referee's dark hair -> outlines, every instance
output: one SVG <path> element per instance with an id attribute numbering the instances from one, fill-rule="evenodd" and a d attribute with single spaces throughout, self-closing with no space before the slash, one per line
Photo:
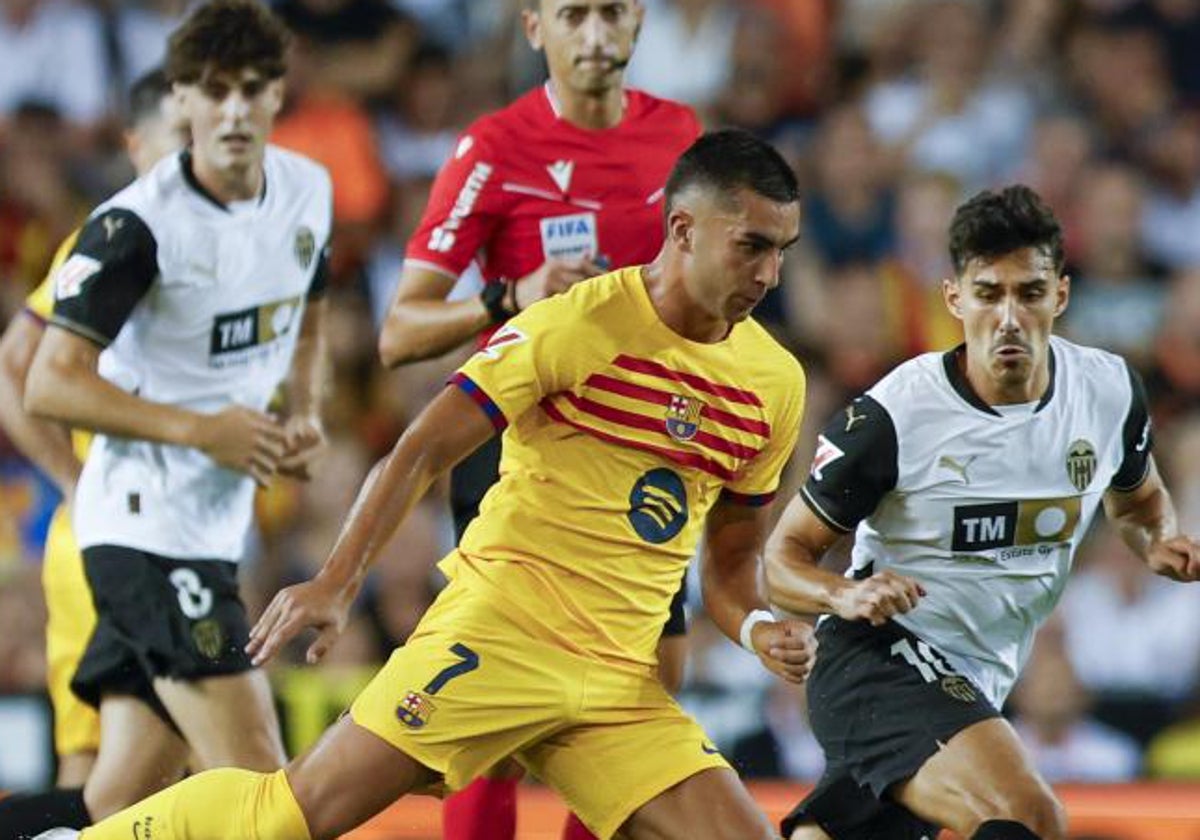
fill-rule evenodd
<path id="1" fill-rule="evenodd" d="M 145 73 L 135 81 L 130 89 L 127 106 L 127 126 L 132 129 L 147 119 L 158 117 L 162 112 L 162 100 L 172 92 L 171 85 L 162 69 L 156 68 Z"/>
<path id="2" fill-rule="evenodd" d="M 171 83 L 194 84 L 209 72 L 238 72 L 248 69 L 257 71 L 268 80 L 280 79 L 286 71 L 286 54 L 290 36 L 284 24 L 265 6 L 256 0 L 211 0 L 195 10 L 170 36 L 164 68 L 168 79 Z"/>
<path id="3" fill-rule="evenodd" d="M 975 258 L 994 259 L 1022 248 L 1030 247 L 1040 249 L 1053 260 L 1056 273 L 1062 275 L 1065 258 L 1062 228 L 1053 212 L 1035 191 L 1027 186 L 1018 183 L 997 191 L 985 190 L 978 193 L 957 208 L 949 228 L 949 250 L 956 275 L 961 277 L 968 264 Z"/>
<path id="4" fill-rule="evenodd" d="M 776 203 L 787 204 L 800 201 L 799 183 L 790 166 L 774 147 L 745 130 L 729 129 L 704 134 L 689 147 L 676 162 L 665 187 L 665 214 L 669 216 L 679 195 L 690 188 L 699 186 L 731 200 L 738 189 L 746 188 Z"/>

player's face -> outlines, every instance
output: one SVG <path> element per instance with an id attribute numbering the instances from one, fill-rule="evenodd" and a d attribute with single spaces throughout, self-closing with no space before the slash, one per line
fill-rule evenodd
<path id="1" fill-rule="evenodd" d="M 693 207 L 690 239 L 685 246 L 691 253 L 690 290 L 693 298 L 708 310 L 711 315 L 732 324 L 744 320 L 770 289 L 778 286 L 785 252 L 799 238 L 800 208 L 798 203 L 780 203 L 743 188 L 732 200 L 703 195 L 688 203 Z"/>
<path id="2" fill-rule="evenodd" d="M 588 94 L 599 94 L 621 85 L 624 69 L 631 57 L 644 10 L 638 0 L 542 0 L 537 11 L 526 11 L 524 20 L 527 37 L 535 49 L 544 50 L 551 78 L 568 90 Z"/>
<path id="3" fill-rule="evenodd" d="M 274 119 L 282 104 L 283 81 L 266 79 L 258 70 L 244 69 L 239 72 L 212 71 L 207 73 L 196 84 L 180 86 L 182 109 L 192 131 L 194 155 L 198 163 L 221 172 L 232 173 L 242 170 L 249 171 L 259 166 Z"/>
<path id="4" fill-rule="evenodd" d="M 992 260 L 973 259 L 958 278 L 943 283 L 947 306 L 963 323 L 969 372 L 982 374 L 982 381 L 972 380 L 985 400 L 998 402 L 1033 400 L 1039 395 L 1024 392 L 1048 370 L 1048 344 L 1054 321 L 1066 309 L 1069 293 L 1069 278 L 1058 275 L 1052 257 L 1042 249 L 1029 247 L 1016 250 Z"/>

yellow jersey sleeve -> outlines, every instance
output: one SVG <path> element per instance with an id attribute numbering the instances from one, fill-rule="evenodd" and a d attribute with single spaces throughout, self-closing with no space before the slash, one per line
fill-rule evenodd
<path id="1" fill-rule="evenodd" d="M 450 380 L 481 406 L 499 432 L 550 395 L 570 388 L 583 373 L 587 354 L 580 350 L 589 345 L 587 334 L 596 328 L 579 312 L 575 295 L 567 294 L 543 300 L 516 316 L 495 332 L 486 345 L 471 357 Z"/>
<path id="2" fill-rule="evenodd" d="M 796 362 L 787 373 L 794 381 L 781 384 L 773 395 L 777 404 L 777 412 L 771 422 L 772 432 L 765 446 L 724 488 L 723 496 L 727 499 L 751 505 L 767 504 L 773 499 L 780 482 L 781 475 L 795 449 L 804 410 L 805 380 L 803 369 Z"/>
<path id="3" fill-rule="evenodd" d="M 52 314 L 54 302 L 54 277 L 73 249 L 79 234 L 78 228 L 63 240 L 55 254 L 46 276 L 42 281 L 26 299 L 25 306 L 28 311 L 44 323 L 49 321 Z"/>

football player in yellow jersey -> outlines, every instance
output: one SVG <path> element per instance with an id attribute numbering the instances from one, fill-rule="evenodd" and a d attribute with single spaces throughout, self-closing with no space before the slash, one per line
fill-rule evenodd
<path id="1" fill-rule="evenodd" d="M 813 661 L 812 633 L 801 622 L 773 619 L 757 590 L 758 561 L 771 499 L 795 442 L 803 407 L 804 378 L 799 364 L 748 315 L 777 282 L 784 250 L 797 239 L 800 211 L 795 176 L 773 148 L 740 131 L 701 137 L 678 161 L 666 187 L 667 240 L 655 262 L 593 278 L 514 317 L 459 372 L 369 475 L 329 559 L 315 578 L 277 594 L 251 635 L 249 648 L 262 663 L 307 626 L 321 631 L 307 655 L 315 663 L 339 635 L 373 558 L 431 483 L 498 429 L 505 429 L 501 474 L 459 546 L 442 564 L 450 580 L 407 643 L 314 748 L 274 775 L 229 769 L 201 773 L 83 831 L 84 840 L 119 840 L 151 834 L 157 840 L 334 838 L 406 793 L 459 787 L 510 755 L 556 790 L 593 833 L 605 837 L 751 840 L 778 836 L 698 724 L 681 710 L 653 673 L 655 644 L 686 565 L 703 532 L 702 578 L 706 608 L 718 626 L 784 679 L 803 681 Z"/>
<path id="2" fill-rule="evenodd" d="M 93 764 L 100 739 L 99 714 L 72 694 L 69 684 L 94 626 L 95 614 L 80 555 L 70 528 L 69 505 L 90 436 L 81 432 L 70 433 L 62 424 L 32 418 L 22 408 L 25 378 L 55 302 L 51 278 L 72 249 L 78 230 L 61 243 L 45 280 L 28 296 L 25 308 L 9 325 L 0 341 L 0 423 L 17 448 L 55 482 L 64 499 L 55 513 L 46 539 L 43 578 L 48 613 L 47 634 L 48 686 L 55 717 L 55 749 L 58 759 L 57 786 L 72 789 L 83 785 Z M 130 90 L 128 125 L 125 136 L 127 152 L 139 176 L 149 170 L 159 159 L 185 145 L 186 131 L 177 114 L 166 78 L 157 69 L 137 80 Z"/>

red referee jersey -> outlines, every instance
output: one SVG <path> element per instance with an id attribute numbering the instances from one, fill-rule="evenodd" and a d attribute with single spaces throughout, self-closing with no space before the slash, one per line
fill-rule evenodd
<path id="1" fill-rule="evenodd" d="M 609 129 L 587 131 L 560 118 L 548 86 L 535 88 L 505 108 L 476 120 L 461 137 L 453 157 L 443 168 L 434 183 L 424 218 L 407 246 L 406 260 L 456 277 L 475 259 L 488 283 L 527 276 L 549 258 L 590 257 L 610 269 L 647 262 L 656 255 L 664 239 L 663 188 L 675 160 L 697 137 L 701 128 L 693 112 L 685 106 L 635 90 L 626 90 L 626 109 L 621 123 Z"/>

